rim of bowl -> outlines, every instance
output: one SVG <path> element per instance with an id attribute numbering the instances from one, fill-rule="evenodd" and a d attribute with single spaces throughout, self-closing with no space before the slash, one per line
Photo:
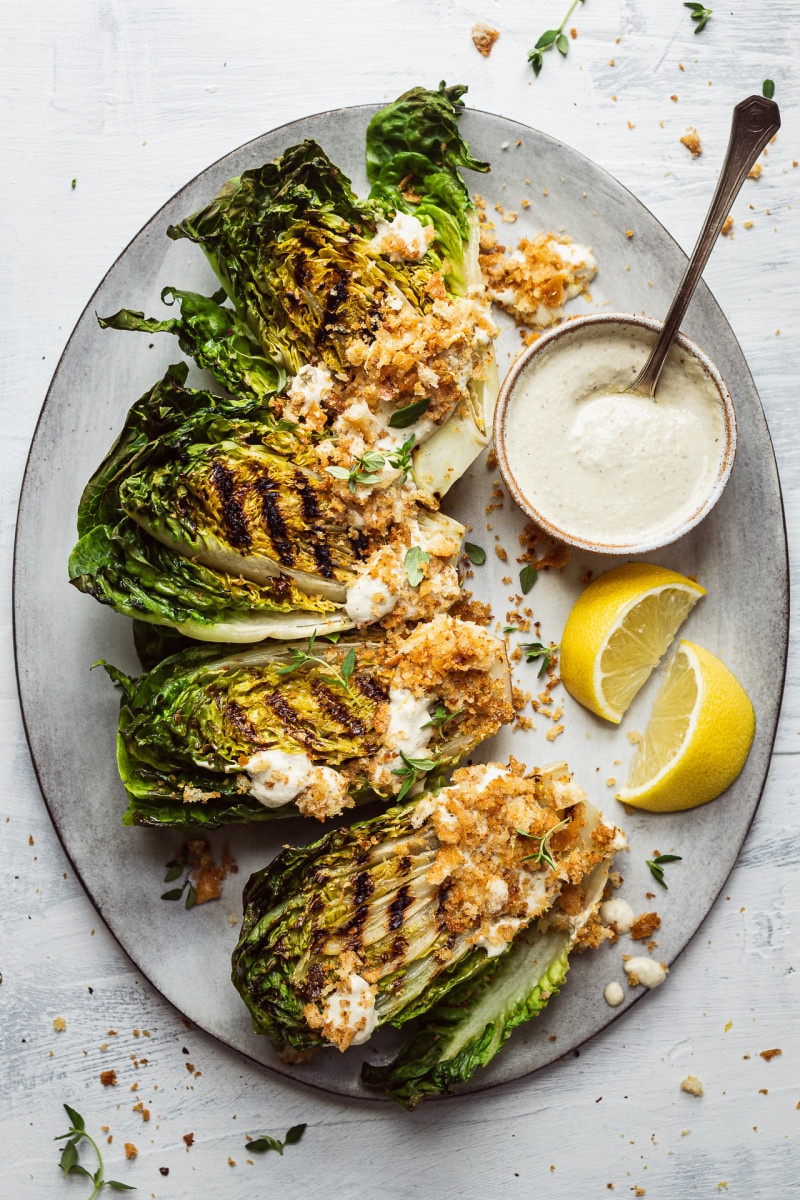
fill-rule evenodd
<path id="1" fill-rule="evenodd" d="M 542 334 L 531 346 L 521 353 L 509 369 L 499 391 L 493 422 L 494 447 L 502 477 L 516 503 L 535 524 L 552 537 L 574 547 L 601 554 L 644 553 L 671 544 L 693 529 L 714 507 L 722 493 L 732 470 L 737 444 L 737 431 L 734 404 L 720 371 L 705 351 L 682 332 L 677 333 L 673 343 L 691 355 L 699 364 L 716 388 L 723 410 L 725 443 L 716 475 L 691 514 L 681 522 L 658 534 L 634 541 L 612 543 L 595 541 L 565 530 L 536 509 L 517 482 L 509 463 L 506 451 L 506 425 L 508 409 L 518 383 L 532 361 L 545 349 L 565 336 L 579 334 L 588 327 L 610 324 L 633 325 L 659 334 L 664 322 L 645 316 L 627 313 L 597 313 L 572 318 Z"/>

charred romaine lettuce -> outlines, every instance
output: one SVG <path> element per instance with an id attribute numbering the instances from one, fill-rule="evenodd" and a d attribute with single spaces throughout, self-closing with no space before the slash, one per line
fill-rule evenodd
<path id="1" fill-rule="evenodd" d="M 427 1013 L 422 1027 L 412 1036 L 393 1061 L 385 1065 L 363 1064 L 362 1071 L 363 1082 L 378 1088 L 410 1110 L 415 1108 L 425 1097 L 450 1094 L 498 1055 L 515 1028 L 537 1016 L 566 980 L 571 949 L 600 902 L 608 875 L 608 862 L 600 863 L 590 871 L 582 888 L 581 907 L 564 928 L 548 928 L 548 915 L 517 935 L 507 953 L 488 960 L 479 972 L 458 986 Z"/>
<path id="2" fill-rule="evenodd" d="M 306 813 L 323 820 L 356 803 L 407 794 L 427 773 L 442 774 L 513 717 L 509 672 L 503 642 L 471 623 L 441 616 L 400 640 L 376 642 L 340 639 L 334 644 L 313 638 L 304 644 L 258 646 L 233 655 L 216 645 L 179 652 L 135 680 L 108 666 L 110 675 L 125 688 L 118 733 L 118 765 L 130 802 L 124 824 L 216 825 Z"/>
<path id="3" fill-rule="evenodd" d="M 398 615 L 423 617 L 427 591 L 434 609 L 447 607 L 458 595 L 455 567 L 463 527 L 441 514 L 421 508 L 413 484 L 396 468 L 375 476 L 361 471 L 349 448 L 329 439 L 323 449 L 309 432 L 274 417 L 254 400 L 248 408 L 208 392 L 185 388 L 186 367 L 175 367 L 131 409 L 120 437 L 86 487 L 79 510 L 79 541 L 70 559 L 70 578 L 76 586 L 125 614 L 167 625 L 198 639 L 242 642 L 267 637 L 295 638 L 315 629 L 329 633 L 372 621 L 400 604 Z M 371 570 L 378 554 L 388 583 L 384 609 L 346 612 L 349 589 Z M 404 553 L 414 541 L 426 552 L 432 583 L 413 588 L 401 566 Z"/>
<path id="4" fill-rule="evenodd" d="M 467 89 L 464 85 L 447 86 L 443 82 L 436 91 L 415 87 L 371 118 L 366 137 L 367 173 L 371 185 L 370 198 L 388 211 L 403 211 L 433 225 L 436 232 L 434 244 L 445 263 L 445 279 L 451 289 L 464 296 L 470 286 L 481 283 L 477 257 L 477 223 L 474 204 L 459 170 L 489 171 L 489 164 L 475 159 L 460 133 L 458 123 L 464 106 L 461 98 Z"/>
<path id="5" fill-rule="evenodd" d="M 233 310 L 223 304 L 225 294 L 223 289 L 210 298 L 197 293 L 167 287 L 162 290 L 161 299 L 169 306 L 179 303 L 179 316 L 162 320 L 146 318 L 142 312 L 124 309 L 106 318 L 97 318 L 102 328 L 147 332 L 170 332 L 177 336 L 182 350 L 193 358 L 199 367 L 206 369 L 229 391 L 232 405 L 238 396 L 247 404 L 253 400 L 263 402 L 271 395 L 282 390 L 286 382 L 286 373 L 283 367 L 267 358 L 248 326 Z"/>
<path id="6" fill-rule="evenodd" d="M 340 1050 L 365 1041 L 375 1028 L 386 1023 L 399 1026 L 455 996 L 478 1006 L 477 1027 L 465 1037 L 494 1038 L 483 994 L 503 978 L 506 957 L 519 954 L 517 939 L 547 912 L 553 929 L 561 927 L 567 947 L 573 935 L 575 903 L 595 867 L 606 864 L 623 842 L 618 830 L 605 824 L 561 767 L 525 776 L 522 766 L 461 768 L 448 786 L 427 792 L 416 802 L 331 834 L 309 847 L 286 850 L 246 884 L 244 924 L 233 958 L 233 980 L 252 1014 L 255 1030 L 268 1035 L 280 1051 L 296 1052 L 335 1044 Z M 502 989 L 495 998 L 507 1022 L 512 1019 Z M 528 998 L 542 981 L 546 969 L 535 979 L 527 977 Z"/>

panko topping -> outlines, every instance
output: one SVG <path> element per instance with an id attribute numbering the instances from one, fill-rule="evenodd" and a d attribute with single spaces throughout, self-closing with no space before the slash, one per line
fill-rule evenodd
<path id="1" fill-rule="evenodd" d="M 484 947 L 489 955 L 501 954 L 519 929 L 547 910 L 559 896 L 558 906 L 567 918 L 582 910 L 581 882 L 591 869 L 624 844 L 622 832 L 596 818 L 590 821 L 584 793 L 568 808 L 553 806 L 553 784 L 571 782 L 561 767 L 526 774 L 526 768 L 512 758 L 507 767 L 495 763 L 456 770 L 450 786 L 420 800 L 411 820 L 416 828 L 430 824 L 440 845 L 426 877 L 429 884 L 445 887 L 442 901 L 447 927 L 454 933 L 466 933 L 473 944 Z"/>
<path id="2" fill-rule="evenodd" d="M 482 226 L 480 263 L 486 279 L 490 298 L 512 315 L 517 323 L 540 329 L 556 323 L 566 316 L 564 304 L 586 292 L 597 271 L 597 262 L 589 249 L 566 238 L 543 233 L 533 238 L 522 238 L 516 250 L 510 253 L 498 243 L 495 233 Z"/>

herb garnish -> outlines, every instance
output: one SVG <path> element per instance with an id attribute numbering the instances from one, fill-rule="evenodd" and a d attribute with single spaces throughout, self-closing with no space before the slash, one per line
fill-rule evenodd
<path id="1" fill-rule="evenodd" d="M 421 728 L 433 727 L 442 732 L 445 724 L 452 720 L 464 712 L 463 708 L 451 712 L 442 703 L 438 703 L 434 714 L 428 722 L 421 726 Z"/>
<path id="2" fill-rule="evenodd" d="M 519 578 L 521 591 L 524 595 L 528 594 L 536 582 L 538 577 L 538 570 L 531 564 L 527 564 L 520 572 Z"/>
<path id="3" fill-rule="evenodd" d="M 346 481 L 350 492 L 355 494 L 357 484 L 370 485 L 380 482 L 380 472 L 385 462 L 383 455 L 374 451 L 366 451 L 363 455 L 355 459 L 352 467 L 330 466 L 326 468 L 327 473 L 338 479 Z"/>
<path id="4" fill-rule="evenodd" d="M 386 463 L 402 473 L 395 483 L 400 488 L 411 473 L 413 477 L 412 452 L 417 436 L 413 434 L 402 445 L 385 456 L 377 451 L 367 451 L 360 457 L 356 459 L 351 467 L 329 466 L 325 470 L 335 478 L 347 482 L 350 492 L 354 494 L 358 484 L 368 486 L 381 482 L 380 472 Z"/>
<path id="5" fill-rule="evenodd" d="M 562 56 L 567 56 L 569 49 L 569 38 L 563 33 L 564 26 L 579 2 L 583 4 L 584 0 L 573 0 L 560 25 L 555 29 L 547 30 L 540 36 L 535 45 L 528 53 L 528 61 L 532 68 L 535 76 L 539 75 L 543 65 L 543 53 L 555 46 Z"/>
<path id="6" fill-rule="evenodd" d="M 160 896 L 161 900 L 174 901 L 180 900 L 183 896 L 184 890 L 188 888 L 186 893 L 185 906 L 187 910 L 195 906 L 196 900 L 196 891 L 188 873 L 191 865 L 188 844 L 184 843 L 180 856 L 176 856 L 166 864 L 167 870 L 164 879 L 165 884 L 178 879 L 184 872 L 188 872 L 180 887 L 167 891 Z"/>
<path id="7" fill-rule="evenodd" d="M 696 22 L 695 35 L 699 34 L 706 26 L 713 11 L 705 7 L 694 0 L 685 0 L 684 7 L 690 8 L 691 20 Z"/>
<path id="8" fill-rule="evenodd" d="M 540 678 L 546 674 L 550 666 L 551 658 L 552 654 L 558 649 L 558 645 L 545 645 L 540 642 L 532 642 L 534 643 L 520 644 L 520 648 L 524 654 L 526 662 L 532 662 L 541 657 L 541 662 L 537 677 Z"/>
<path id="9" fill-rule="evenodd" d="M 401 749 L 399 753 L 404 765 L 402 768 L 393 769 L 392 774 L 403 780 L 402 784 L 396 798 L 397 803 L 402 801 L 415 783 L 420 774 L 424 774 L 433 769 L 437 764 L 437 760 L 425 758 L 410 758 Z"/>
<path id="10" fill-rule="evenodd" d="M 308 1125 L 304 1123 L 290 1128 L 282 1141 L 269 1135 L 262 1135 L 258 1138 L 246 1143 L 245 1150 L 257 1153 L 264 1153 L 273 1150 L 282 1155 L 286 1146 L 297 1144 L 301 1139 Z"/>
<path id="11" fill-rule="evenodd" d="M 310 663 L 315 663 L 323 667 L 329 673 L 324 678 L 324 682 L 340 687 L 352 695 L 349 684 L 355 665 L 356 658 L 355 647 L 351 647 L 341 665 L 338 669 L 326 659 L 313 653 L 316 637 L 316 630 L 311 636 L 305 649 L 292 646 L 287 648 L 288 652 L 291 656 L 291 662 L 275 668 L 278 674 L 284 676 L 288 675 Z"/>
<path id="12" fill-rule="evenodd" d="M 569 824 L 569 818 L 565 818 L 542 835 L 534 835 L 520 829 L 515 831 L 523 837 L 539 840 L 540 844 L 538 851 L 523 857 L 522 862 L 532 859 L 538 864 L 546 863 L 551 869 L 556 870 L 556 864 L 551 854 L 548 844 L 549 839 L 555 832 Z"/>
<path id="13" fill-rule="evenodd" d="M 663 889 L 668 890 L 668 886 L 664 879 L 664 872 L 663 865 L 671 862 L 682 861 L 682 857 L 671 854 L 661 854 L 652 859 L 646 860 L 648 866 L 652 874 Z"/>
<path id="14" fill-rule="evenodd" d="M 474 543 L 468 542 L 464 542 L 464 550 L 470 562 L 475 565 L 483 565 L 486 560 L 486 551 L 480 546 Z"/>
<path id="15" fill-rule="evenodd" d="M 518 631 L 518 627 L 510 625 L 505 625 L 503 628 L 503 634 L 508 635 Z"/>
<path id="16" fill-rule="evenodd" d="M 417 545 L 413 545 L 406 552 L 404 559 L 404 566 L 409 584 L 413 587 L 418 587 L 421 583 L 424 577 L 424 573 L 422 569 L 422 565 L 430 562 L 430 554 Z"/>
<path id="17" fill-rule="evenodd" d="M 401 471 L 401 476 L 395 482 L 395 486 L 402 487 L 410 474 L 413 478 L 412 452 L 417 436 L 413 434 L 401 446 L 387 455 L 387 462 L 395 469 Z"/>
<path id="18" fill-rule="evenodd" d="M 766 98 L 773 99 L 775 91 L 775 85 L 773 80 L 769 79 L 764 79 L 762 86 L 762 95 Z"/>
<path id="19" fill-rule="evenodd" d="M 92 1200 L 104 1186 L 116 1191 L 136 1190 L 135 1187 L 113 1180 L 103 1179 L 103 1163 L 100 1150 L 94 1139 L 86 1132 L 84 1118 L 74 1109 L 65 1103 L 63 1106 L 71 1122 L 68 1132 L 53 1139 L 57 1141 L 67 1140 L 61 1153 L 59 1164 L 65 1178 L 68 1174 L 85 1175 L 94 1185 L 88 1200 Z M 94 1175 L 79 1163 L 78 1146 L 82 1140 L 88 1141 L 96 1153 L 98 1165 Z"/>
<path id="20" fill-rule="evenodd" d="M 431 402 L 430 398 L 424 398 L 397 410 L 392 414 L 388 422 L 389 427 L 394 428 L 405 428 L 416 422 L 428 409 Z"/>

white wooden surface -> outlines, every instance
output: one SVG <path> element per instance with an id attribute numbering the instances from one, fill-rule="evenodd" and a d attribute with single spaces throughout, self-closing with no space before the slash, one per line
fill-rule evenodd
<path id="1" fill-rule="evenodd" d="M 284 121 L 325 108 L 392 98 L 413 83 L 468 82 L 470 103 L 535 125 L 588 155 L 619 177 L 690 250 L 721 162 L 732 105 L 773 77 L 784 127 L 734 207 L 735 234 L 718 245 L 705 274 L 748 356 L 776 445 L 792 551 L 800 535 L 796 377 L 800 337 L 798 196 L 800 141 L 797 96 L 800 19 L 794 0 L 727 0 L 698 37 L 680 0 L 586 0 L 569 19 L 579 32 L 565 61 L 550 53 L 538 81 L 531 76 L 525 53 L 541 31 L 560 22 L 567 0 L 357 0 L 272 3 L 267 0 L 70 0 L 2 1 L 2 252 L 4 291 L 0 526 L 4 587 L 0 632 L 0 849 L 5 896 L 0 947 L 0 1085 L 3 1089 L 0 1196 L 88 1196 L 86 1180 L 61 1180 L 53 1137 L 62 1130 L 64 1100 L 83 1112 L 92 1131 L 108 1124 L 107 1171 L 149 1197 L 225 1196 L 232 1200 L 275 1191 L 297 1199 L 546 1197 L 594 1200 L 611 1192 L 674 1198 L 725 1195 L 776 1200 L 800 1194 L 796 1145 L 800 1128 L 798 761 L 800 718 L 796 635 L 773 767 L 747 847 L 712 913 L 661 989 L 580 1052 L 527 1080 L 480 1097 L 429 1104 L 411 1116 L 393 1106 L 345 1102 L 275 1078 L 190 1028 L 140 977 L 112 939 L 69 867 L 37 789 L 18 712 L 11 641 L 10 572 L 15 511 L 27 450 L 49 379 L 72 326 L 105 270 L 145 220 L 189 177 L 231 148 Z M 307 1121 L 306 1139 L 282 1157 L 247 1155 L 244 1135 L 284 1130 Z M 475 52 L 468 31 L 477 17 L 502 31 L 489 60 Z M 694 160 L 678 141 L 689 125 L 698 128 L 704 153 Z M 706 1094 L 698 1100 L 679 1090 L 688 1072 L 701 1078 Z M 117 1088 L 103 1089 L 99 1072 L 117 1070 Z M 124 1162 L 124 1142 L 138 1146 L 138 1159 Z M 132 1106 L 141 1099 L 152 1115 L 146 1124 Z M 784 1052 L 768 1063 L 758 1053 L 775 1046 Z M 759 654 L 759 630 L 741 630 Z"/>

